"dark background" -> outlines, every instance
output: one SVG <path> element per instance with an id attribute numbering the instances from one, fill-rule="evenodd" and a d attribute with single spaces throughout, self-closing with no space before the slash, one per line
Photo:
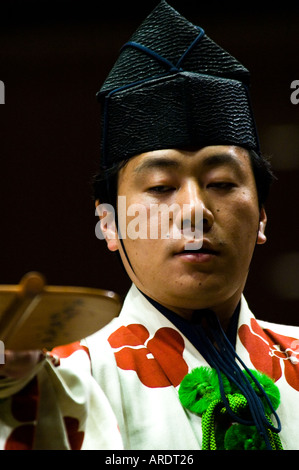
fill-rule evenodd
<path id="1" fill-rule="evenodd" d="M 111 289 L 124 296 L 130 284 L 116 257 L 107 251 L 104 242 L 97 239 L 94 232 L 96 223 L 91 186 L 91 179 L 98 166 L 100 135 L 100 111 L 95 95 L 115 60 L 121 47 L 158 1 L 127 2 L 71 1 L 15 1 L 0 4 L 0 78 L 5 84 L 5 105 L 0 106 L 0 201 L 1 207 L 0 284 L 16 284 L 29 270 L 38 270 L 44 274 L 49 284 L 75 285 Z M 299 106 L 291 103 L 291 82 L 299 79 L 299 7 L 290 2 L 210 2 L 171 0 L 170 4 L 193 22 L 203 27 L 206 33 L 250 69 L 252 76 L 252 96 L 263 152 L 271 156 L 277 179 L 267 205 L 268 219 L 268 244 L 257 248 L 246 290 L 246 296 L 253 311 L 262 319 L 299 325 L 299 250 L 298 246 L 299 170 Z"/>

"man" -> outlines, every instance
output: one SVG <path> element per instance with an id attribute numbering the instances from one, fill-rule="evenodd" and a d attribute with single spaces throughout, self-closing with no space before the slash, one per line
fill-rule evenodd
<path id="1" fill-rule="evenodd" d="M 258 322 L 250 311 L 242 294 L 256 244 L 265 244 L 266 214 L 264 204 L 272 178 L 270 167 L 260 154 L 258 139 L 248 96 L 248 72 L 244 67 L 207 37 L 203 30 L 191 24 L 162 0 L 125 46 L 99 94 L 103 109 L 103 131 L 101 170 L 95 182 L 95 198 L 109 251 L 117 251 L 133 284 L 125 300 L 120 316 L 103 329 L 80 343 L 56 349 L 17 378 L 5 366 L 1 392 L 2 448 L 91 449 L 189 449 L 299 449 L 297 436 L 299 376 L 297 346 L 298 328 Z M 134 215 L 133 210 L 123 222 L 120 198 L 125 198 L 126 207 L 144 209 L 143 216 L 139 221 L 147 227 L 142 237 L 126 236 Z M 162 215 L 167 212 L 168 231 L 162 236 Z M 20 403 L 27 403 L 25 412 Z M 189 230 L 184 229 L 188 218 Z M 154 206 L 162 211 L 152 212 Z M 109 211 L 117 217 L 106 216 Z"/>

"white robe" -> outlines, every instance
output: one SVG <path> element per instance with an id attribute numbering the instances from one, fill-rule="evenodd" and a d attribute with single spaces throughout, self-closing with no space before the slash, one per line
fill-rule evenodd
<path id="1" fill-rule="evenodd" d="M 183 407 L 178 398 L 179 385 L 186 374 L 196 367 L 207 366 L 206 361 L 185 336 L 137 290 L 133 284 L 126 298 L 120 315 L 104 328 L 85 340 L 68 346 L 54 349 L 52 353 L 56 361 L 49 358 L 38 365 L 29 378 L 19 381 L 0 379 L 0 440 L 2 449 L 57 449 L 150 450 L 200 450 L 202 441 L 201 418 Z M 236 344 L 236 352 L 249 368 L 260 370 L 273 378 L 280 391 L 281 403 L 277 411 L 282 425 L 282 430 L 279 435 L 285 450 L 299 450 L 299 327 L 280 325 L 256 320 L 242 296 Z"/>

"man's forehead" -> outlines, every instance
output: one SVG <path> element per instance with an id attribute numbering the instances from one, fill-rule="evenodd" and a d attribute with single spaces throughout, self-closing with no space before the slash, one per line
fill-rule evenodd
<path id="1" fill-rule="evenodd" d="M 237 168 L 242 168 L 248 156 L 248 152 L 244 148 L 229 146 L 214 146 L 196 150 L 187 150 L 167 149 L 144 153 L 132 159 L 133 170 L 135 174 L 162 169 L 174 169 L 179 170 L 188 166 L 200 166 L 204 168 L 209 168 L 228 165 Z"/>

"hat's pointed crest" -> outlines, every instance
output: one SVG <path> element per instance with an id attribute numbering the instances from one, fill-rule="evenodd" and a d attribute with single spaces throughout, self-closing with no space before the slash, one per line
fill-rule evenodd
<path id="1" fill-rule="evenodd" d="M 164 0 L 162 0 L 141 25 L 133 35 L 128 43 L 123 46 L 120 55 L 100 91 L 102 93 L 146 79 L 154 77 L 176 69 L 196 73 L 243 80 L 248 83 L 249 79 L 249 71 L 233 57 L 208 37 L 201 28 L 194 25 L 182 16 Z"/>
<path id="2" fill-rule="evenodd" d="M 258 141 L 248 96 L 249 73 L 243 65 L 209 38 L 202 29 L 189 22 L 163 0 L 162 0 L 122 48 L 119 57 L 98 94 L 99 99 L 103 99 L 103 117 L 102 165 L 106 168 L 112 167 L 120 160 L 128 159 L 137 154 L 163 148 L 176 148 L 223 144 L 239 145 L 248 148 L 258 150 Z"/>

